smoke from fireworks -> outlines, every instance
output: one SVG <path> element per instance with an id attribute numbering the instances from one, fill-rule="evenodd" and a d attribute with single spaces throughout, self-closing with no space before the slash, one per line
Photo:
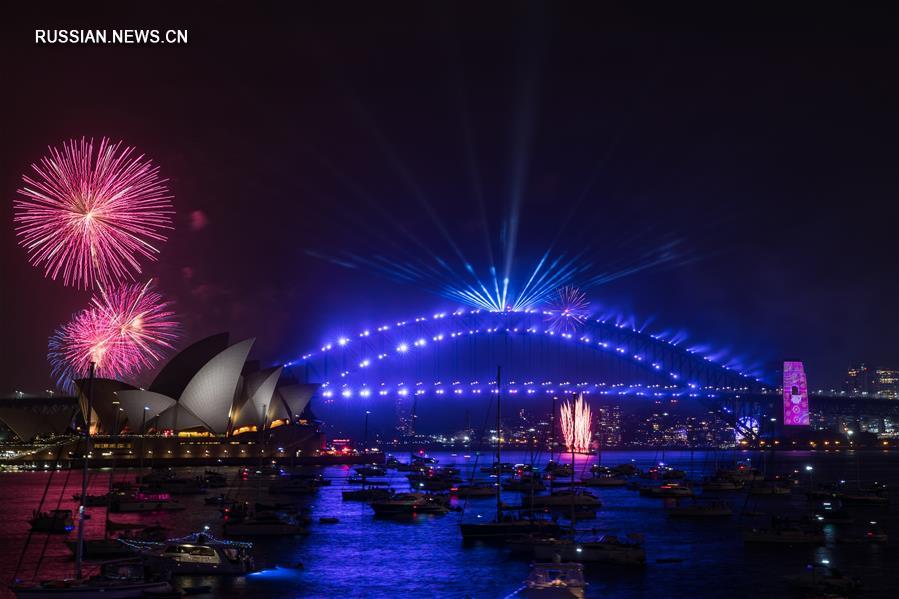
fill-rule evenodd
<path id="1" fill-rule="evenodd" d="M 86 375 L 90 362 L 95 362 L 97 374 L 107 378 L 120 378 L 132 375 L 143 369 L 153 367 L 178 338 L 178 326 L 174 319 L 170 304 L 148 284 L 129 284 L 108 291 L 102 290 L 92 298 L 91 305 L 74 316 L 72 320 L 59 328 L 50 339 L 48 357 L 60 387 L 70 389 L 73 380 Z"/>
<path id="2" fill-rule="evenodd" d="M 589 301 L 584 293 L 574 286 L 565 286 L 558 290 L 556 299 L 550 306 L 549 313 L 547 317 L 551 330 L 561 333 L 572 333 L 585 322 L 588 316 Z"/>
<path id="3" fill-rule="evenodd" d="M 82 138 L 80 142 L 73 140 L 63 144 L 62 149 L 49 148 L 49 154 L 32 166 L 36 176 L 23 175 L 24 187 L 17 192 L 22 196 L 14 201 L 16 232 L 20 245 L 26 249 L 30 263 L 44 269 L 45 275 L 53 279 L 61 276 L 65 285 L 88 288 L 96 284 L 109 285 L 125 279 L 133 279 L 135 273 L 141 273 L 139 258 L 154 259 L 158 250 L 151 243 L 165 240 L 162 230 L 171 228 L 171 196 L 157 168 L 142 155 L 133 156 L 134 149 L 102 138 L 95 154 L 93 141 Z"/>
<path id="4" fill-rule="evenodd" d="M 584 399 L 583 394 L 579 394 L 577 398 L 573 403 L 569 400 L 564 401 L 560 409 L 560 419 L 564 442 L 569 451 L 586 452 L 590 449 L 592 438 L 592 421 L 590 408 Z"/>

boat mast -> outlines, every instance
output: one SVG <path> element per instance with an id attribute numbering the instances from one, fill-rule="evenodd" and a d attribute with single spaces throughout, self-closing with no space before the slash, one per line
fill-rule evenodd
<path id="1" fill-rule="evenodd" d="M 87 493 L 89 469 L 88 458 L 90 451 L 90 435 L 92 404 L 93 386 L 95 371 L 95 364 L 92 360 L 89 365 L 89 372 L 87 396 L 87 407 L 85 417 L 85 438 L 83 460 L 82 485 L 78 514 L 79 520 L 76 550 L 75 571 L 76 579 L 80 580 L 82 576 L 83 546 L 85 519 L 85 505 Z"/>
<path id="2" fill-rule="evenodd" d="M 496 495 L 496 522 L 502 522 L 501 479 L 502 472 L 501 459 L 501 367 L 497 365 L 497 409 L 496 426 L 497 432 L 496 455 L 497 488 Z"/>
<path id="3" fill-rule="evenodd" d="M 575 453 L 575 445 L 573 441 L 570 448 L 571 458 L 571 484 L 570 488 L 571 494 L 571 524 L 572 534 L 574 534 L 575 528 Z M 573 395 L 573 397 L 576 403 L 577 397 L 577 393 Z M 574 412 L 575 418 L 577 415 L 576 409 Z"/>

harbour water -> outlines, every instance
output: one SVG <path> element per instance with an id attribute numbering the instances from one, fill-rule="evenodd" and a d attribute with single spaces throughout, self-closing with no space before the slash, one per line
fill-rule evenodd
<path id="1" fill-rule="evenodd" d="M 630 463 L 644 469 L 660 462 L 685 470 L 693 480 L 742 459 L 763 467 L 770 474 L 794 474 L 799 480 L 790 496 L 748 496 L 744 491 L 715 494 L 731 503 L 735 516 L 712 521 L 678 520 L 666 517 L 664 500 L 649 498 L 625 488 L 594 490 L 604 504 L 594 520 L 579 521 L 578 529 L 616 534 L 639 533 L 645 537 L 646 567 L 597 566 L 587 568 L 588 597 L 793 597 L 784 577 L 801 573 L 809 564 L 826 562 L 864 581 L 863 597 L 894 597 L 899 590 L 899 497 L 892 495 L 889 507 L 852 507 L 855 524 L 825 526 L 826 544 L 818 546 L 744 545 L 742 530 L 773 515 L 799 515 L 808 512 L 805 490 L 815 483 L 845 480 L 847 484 L 885 482 L 895 491 L 899 484 L 899 452 L 866 451 L 757 453 L 749 452 L 705 452 L 609 451 L 602 455 L 603 465 Z M 346 482 L 353 472 L 349 465 L 319 468 L 332 483 L 311 496 L 297 498 L 297 504 L 311 507 L 312 524 L 306 537 L 253 538 L 260 572 L 240 577 L 175 579 L 178 586 L 211 585 L 214 597 L 392 597 L 503 598 L 516 591 L 528 573 L 530 559 L 498 546 L 462 542 L 458 523 L 494 515 L 495 499 L 488 497 L 453 503 L 465 511 L 398 519 L 376 519 L 367 503 L 342 501 L 341 491 L 359 487 Z M 5 585 L 16 575 L 30 581 L 39 556 L 43 553 L 38 580 L 71 573 L 74 563 L 61 535 L 32 534 L 22 565 L 18 563 L 29 534 L 27 521 L 43 494 L 50 473 L 0 473 L 0 575 Z M 222 520 L 217 507 L 205 505 L 201 495 L 179 497 L 189 509 L 176 513 L 116 514 L 114 520 L 163 524 L 176 537 L 209 526 L 214 535 L 221 535 Z M 240 479 L 237 468 L 224 468 L 230 487 L 208 491 L 251 501 L 286 501 L 285 496 L 268 497 L 268 480 Z M 71 496 L 80 491 L 80 471 L 54 473 L 43 507 L 77 508 Z M 490 454 L 432 452 L 442 466 L 456 465 L 464 477 L 489 478 L 480 468 L 493 462 Z M 892 536 L 887 544 L 843 543 L 839 539 L 860 537 L 869 521 L 876 521 Z M 104 508 L 90 508 L 86 538 L 101 538 L 105 519 Z M 96 470 L 90 476 L 91 493 L 102 494 L 108 489 L 110 470 Z M 398 491 L 410 489 L 405 473 L 390 471 L 387 477 Z M 531 463 L 528 453 L 508 451 L 503 461 Z M 576 456 L 578 474 L 597 461 L 597 456 Z M 116 480 L 135 479 L 137 470 L 116 470 Z M 204 468 L 181 468 L 179 476 L 202 475 Z M 503 493 L 508 503 L 519 503 L 520 493 Z M 338 517 L 337 524 L 319 524 L 319 517 Z M 548 460 L 545 455 L 536 461 L 539 468 Z"/>

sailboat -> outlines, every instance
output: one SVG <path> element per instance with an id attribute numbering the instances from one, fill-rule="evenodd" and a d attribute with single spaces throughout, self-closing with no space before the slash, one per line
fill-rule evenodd
<path id="1" fill-rule="evenodd" d="M 502 486 L 499 473 L 497 473 L 496 496 L 496 515 L 492 521 L 486 522 L 461 523 L 460 528 L 463 540 L 473 540 L 477 539 L 498 541 L 530 535 L 550 535 L 559 532 L 559 526 L 554 522 L 536 519 L 524 519 L 518 516 L 504 514 L 502 500 Z M 495 464 L 502 464 L 501 455 L 502 438 L 501 419 L 501 368 L 497 367 L 497 416 L 496 423 L 497 439 Z"/>
<path id="2" fill-rule="evenodd" d="M 38 582 L 26 583 L 18 580 L 10 586 L 10 590 L 16 597 L 32 599 L 49 599 L 53 598 L 76 599 L 127 599 L 143 597 L 147 593 L 172 591 L 172 587 L 164 575 L 153 574 L 140 560 L 126 560 L 102 564 L 99 574 L 87 578 L 83 576 L 85 508 L 85 500 L 80 500 L 78 515 L 78 531 L 75 560 L 75 577 L 69 579 L 43 580 Z M 87 498 L 89 466 L 91 415 L 95 364 L 91 362 L 89 372 L 89 383 L 85 420 L 84 447 L 81 498 Z"/>

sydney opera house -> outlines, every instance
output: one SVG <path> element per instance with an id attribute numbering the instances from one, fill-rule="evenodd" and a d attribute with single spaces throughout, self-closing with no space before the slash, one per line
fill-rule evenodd
<path id="1" fill-rule="evenodd" d="M 90 422 L 93 459 L 149 460 L 153 463 L 183 461 L 237 462 L 253 458 L 281 458 L 314 457 L 325 442 L 309 405 L 318 385 L 300 383 L 287 377 L 282 367 L 261 368 L 258 363 L 246 361 L 255 340 L 249 339 L 230 344 L 227 332 L 197 341 L 173 357 L 160 371 L 148 388 L 137 388 L 121 381 L 101 378 L 76 380 L 77 398 L 18 398 L 0 402 L 0 420 L 20 441 L 36 447 L 31 458 L 64 460 L 81 456 L 82 449 L 76 432 Z M 85 418 L 90 404 L 90 418 Z"/>

